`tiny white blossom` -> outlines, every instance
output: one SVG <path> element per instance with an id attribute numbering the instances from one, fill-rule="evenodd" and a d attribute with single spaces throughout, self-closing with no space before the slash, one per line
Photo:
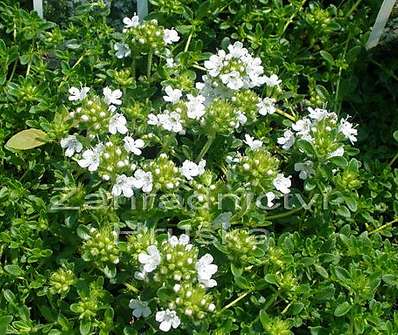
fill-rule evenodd
<path id="1" fill-rule="evenodd" d="M 286 194 L 290 193 L 291 181 L 291 176 L 285 178 L 283 174 L 278 174 L 276 178 L 274 179 L 273 184 L 275 188 L 279 191 L 284 194 Z"/>
<path id="2" fill-rule="evenodd" d="M 267 86 L 271 87 L 278 86 L 281 82 L 277 75 L 273 74 L 270 77 L 266 76 L 265 77 L 265 82 Z"/>
<path id="3" fill-rule="evenodd" d="M 123 22 L 125 26 L 124 32 L 128 29 L 137 27 L 140 23 L 139 22 L 139 18 L 134 12 L 134 15 L 131 19 L 128 17 L 123 18 Z"/>
<path id="4" fill-rule="evenodd" d="M 308 106 L 309 116 L 311 119 L 319 121 L 325 118 L 337 119 L 337 114 L 332 112 L 328 112 L 327 110 L 319 108 L 316 108 L 314 109 Z"/>
<path id="5" fill-rule="evenodd" d="M 151 310 L 148 306 L 148 302 L 135 299 L 131 299 L 129 303 L 129 308 L 133 309 L 133 313 L 132 313 L 134 317 L 138 318 L 142 317 L 146 318 L 147 317 L 151 314 Z"/>
<path id="6" fill-rule="evenodd" d="M 111 134 L 115 134 L 118 132 L 121 134 L 125 134 L 129 131 L 128 130 L 126 126 L 127 122 L 125 118 L 122 114 L 118 113 L 115 113 L 111 118 L 109 122 L 109 131 Z"/>
<path id="7" fill-rule="evenodd" d="M 217 283 L 214 279 L 210 278 L 216 273 L 218 269 L 217 265 L 213 264 L 212 264 L 214 259 L 213 258 L 210 254 L 206 254 L 200 258 L 197 262 L 196 264 L 196 268 L 198 275 L 198 282 L 205 286 L 203 287 L 209 288 L 213 287 L 217 285 Z"/>
<path id="8" fill-rule="evenodd" d="M 82 159 L 78 160 L 79 167 L 80 166 L 84 168 L 88 168 L 89 171 L 92 172 L 97 170 L 100 162 L 100 155 L 102 151 L 103 147 L 102 143 L 97 145 L 97 146 L 92 149 L 87 150 L 83 152 L 82 157 Z"/>
<path id="9" fill-rule="evenodd" d="M 80 153 L 83 147 L 82 145 L 75 135 L 69 135 L 68 137 L 61 139 L 60 143 L 62 148 L 65 149 L 65 156 L 70 157 L 72 157 L 76 151 L 76 153 Z"/>
<path id="10" fill-rule="evenodd" d="M 347 139 L 349 139 L 352 144 L 354 144 L 357 140 L 357 129 L 355 129 L 351 123 L 346 119 L 343 119 L 340 121 L 339 130 Z"/>
<path id="11" fill-rule="evenodd" d="M 286 130 L 283 135 L 284 136 L 277 139 L 277 143 L 281 145 L 284 150 L 288 150 L 289 149 L 293 146 L 295 139 L 294 133 L 290 130 Z"/>
<path id="12" fill-rule="evenodd" d="M 158 125 L 160 125 L 158 117 L 155 114 L 151 113 L 148 115 L 148 119 L 147 123 L 150 125 L 160 126 Z"/>
<path id="13" fill-rule="evenodd" d="M 122 91 L 118 89 L 117 89 L 113 91 L 108 87 L 106 87 L 103 89 L 103 93 L 106 103 L 109 105 L 121 105 L 122 101 L 120 99 L 122 96 Z"/>
<path id="14" fill-rule="evenodd" d="M 267 203 L 267 207 L 271 208 L 272 207 L 274 206 L 273 200 L 274 201 L 276 197 L 274 193 L 272 192 L 268 192 L 266 193 Z"/>
<path id="15" fill-rule="evenodd" d="M 127 57 L 131 54 L 131 51 L 127 44 L 116 42 L 114 45 L 114 49 L 116 52 L 115 54 L 118 59 L 121 59 Z"/>
<path id="16" fill-rule="evenodd" d="M 166 45 L 167 44 L 173 44 L 174 42 L 178 42 L 180 38 L 177 31 L 173 29 L 164 29 L 164 34 L 163 39 Z"/>
<path id="17" fill-rule="evenodd" d="M 71 87 L 69 90 L 69 93 L 70 95 L 68 99 L 70 100 L 68 101 L 79 101 L 84 99 L 87 95 L 90 89 L 89 87 L 83 87 L 80 89 L 79 89 L 75 87 Z"/>
<path id="18" fill-rule="evenodd" d="M 165 93 L 168 95 L 163 96 L 164 101 L 174 103 L 178 102 L 181 99 L 182 95 L 182 91 L 178 89 L 174 89 L 170 86 L 166 86 L 165 91 Z"/>
<path id="19" fill-rule="evenodd" d="M 181 122 L 181 117 L 179 113 L 177 112 L 171 112 L 167 110 L 166 110 L 162 113 L 157 115 L 157 120 L 158 125 L 159 125 L 166 130 L 171 131 L 177 133 L 183 133 L 184 129 Z"/>
<path id="20" fill-rule="evenodd" d="M 120 196 L 122 193 L 124 197 L 130 198 L 134 195 L 133 186 L 133 178 L 131 177 L 127 177 L 127 176 L 123 174 L 118 176 L 117 175 L 116 181 L 112 189 L 112 195 L 115 196 Z"/>
<path id="21" fill-rule="evenodd" d="M 202 95 L 194 96 L 188 93 L 187 97 L 188 101 L 186 102 L 187 110 L 187 116 L 192 119 L 199 120 L 205 113 L 205 104 L 204 106 L 205 99 Z"/>
<path id="22" fill-rule="evenodd" d="M 142 150 L 141 150 L 144 146 L 145 144 L 143 140 L 141 139 L 134 140 L 132 137 L 128 136 L 127 135 L 124 139 L 124 147 L 128 152 L 132 152 L 133 154 L 138 155 L 138 156 L 142 154 Z"/>
<path id="23" fill-rule="evenodd" d="M 152 173 L 150 172 L 146 172 L 141 169 L 137 169 L 134 174 L 134 178 L 132 182 L 134 187 L 138 189 L 142 189 L 143 192 L 148 193 L 152 191 L 153 185 L 153 180 Z"/>
<path id="24" fill-rule="evenodd" d="M 292 128 L 296 133 L 296 135 L 307 141 L 312 142 L 312 137 L 310 133 L 311 131 L 312 123 L 310 119 L 306 118 L 299 120 L 294 124 L 293 123 Z"/>
<path id="25" fill-rule="evenodd" d="M 143 270 L 147 273 L 149 273 L 153 271 L 159 266 L 161 259 L 161 257 L 159 251 L 155 245 L 151 245 L 147 248 L 146 252 L 142 252 L 138 255 L 138 259 L 139 261 L 143 266 Z"/>
<path id="26" fill-rule="evenodd" d="M 172 326 L 175 330 L 179 326 L 181 322 L 179 317 L 178 316 L 175 311 L 167 309 L 164 311 L 158 311 L 156 314 L 156 321 L 160 322 L 159 328 L 161 331 L 168 332 L 171 328 Z"/>
<path id="27" fill-rule="evenodd" d="M 191 250 L 192 248 L 192 244 L 189 244 L 190 239 L 188 235 L 184 234 L 181 234 L 179 238 L 178 237 L 174 235 L 169 237 L 168 242 L 172 247 L 174 247 L 178 245 L 184 245 L 186 250 Z"/>
<path id="28" fill-rule="evenodd" d="M 340 147 L 328 155 L 329 158 L 336 157 L 341 157 L 343 156 L 345 151 L 344 152 L 344 147 Z"/>
<path id="29" fill-rule="evenodd" d="M 188 180 L 192 180 L 193 178 L 194 177 L 202 175 L 205 171 L 206 160 L 201 160 L 197 165 L 196 163 L 189 160 L 185 160 L 183 163 L 182 167 L 180 169 L 182 175 Z"/>
<path id="30" fill-rule="evenodd" d="M 300 172 L 299 174 L 299 178 L 303 180 L 304 180 L 311 176 L 312 174 L 313 176 L 315 172 L 313 168 L 314 165 L 312 161 L 306 161 L 302 163 L 295 163 L 294 167 L 295 171 Z"/>
<path id="31" fill-rule="evenodd" d="M 177 67 L 176 66 L 176 64 L 173 58 L 172 57 L 168 57 L 167 59 L 166 57 L 166 67 L 171 68 Z"/>
<path id="32" fill-rule="evenodd" d="M 256 140 L 252 137 L 250 135 L 246 134 L 245 136 L 245 140 L 244 141 L 252 150 L 256 150 L 262 147 L 263 143 L 261 140 Z"/>
<path id="33" fill-rule="evenodd" d="M 240 111 L 238 111 L 236 117 L 237 115 L 237 121 L 235 127 L 235 128 L 239 128 L 239 127 L 244 125 L 245 123 L 246 125 L 247 119 L 247 118 L 245 114 Z"/>
<path id="34" fill-rule="evenodd" d="M 258 110 L 260 115 L 264 115 L 271 114 L 275 113 L 276 109 L 275 103 L 275 99 L 266 97 L 266 98 L 260 100 L 260 101 L 257 105 Z"/>

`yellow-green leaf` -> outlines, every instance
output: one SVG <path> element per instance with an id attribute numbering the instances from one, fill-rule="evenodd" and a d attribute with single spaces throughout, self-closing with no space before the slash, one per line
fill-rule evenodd
<path id="1" fill-rule="evenodd" d="M 17 150 L 25 150 L 32 149 L 41 145 L 45 144 L 46 133 L 41 130 L 32 128 L 25 130 L 19 132 L 10 138 L 6 144 L 6 148 Z"/>

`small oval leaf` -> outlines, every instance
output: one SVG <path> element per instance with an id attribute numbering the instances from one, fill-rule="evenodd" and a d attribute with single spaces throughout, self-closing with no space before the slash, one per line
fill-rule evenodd
<path id="1" fill-rule="evenodd" d="M 33 129 L 29 129 L 21 131 L 16 134 L 9 139 L 5 146 L 8 148 L 16 150 L 26 150 L 35 148 L 45 144 L 46 142 L 46 137 L 47 137 L 46 133 L 41 130 L 32 128 Z"/>
<path id="2" fill-rule="evenodd" d="M 334 312 L 334 316 L 339 317 L 343 316 L 348 313 L 351 308 L 351 305 L 347 302 L 345 302 L 336 307 L 336 308 Z"/>

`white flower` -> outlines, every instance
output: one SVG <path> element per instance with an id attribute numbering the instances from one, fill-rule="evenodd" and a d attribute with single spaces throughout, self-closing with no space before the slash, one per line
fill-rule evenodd
<path id="1" fill-rule="evenodd" d="M 111 134 L 115 134 L 118 132 L 122 134 L 126 134 L 128 130 L 126 126 L 127 122 L 125 118 L 122 114 L 118 113 L 115 113 L 111 118 L 109 122 L 109 131 Z"/>
<path id="2" fill-rule="evenodd" d="M 127 29 L 131 28 L 134 28 L 138 26 L 139 24 L 139 18 L 134 12 L 134 16 L 131 19 L 127 17 L 123 18 L 123 22 L 125 26 L 124 33 Z"/>
<path id="3" fill-rule="evenodd" d="M 171 44 L 175 42 L 178 42 L 180 38 L 177 31 L 173 29 L 164 29 L 164 34 L 163 39 L 166 45 L 167 44 Z"/>
<path id="4" fill-rule="evenodd" d="M 177 67 L 176 66 L 176 64 L 173 58 L 171 57 L 167 58 L 166 59 L 166 67 L 171 68 Z"/>
<path id="5" fill-rule="evenodd" d="M 308 107 L 309 115 L 309 116 L 311 119 L 319 121 L 325 118 L 330 118 L 335 120 L 337 119 L 337 115 L 336 114 L 332 112 L 328 112 L 327 110 L 318 108 L 312 109 L 314 108 Z"/>
<path id="6" fill-rule="evenodd" d="M 238 128 L 243 125 L 246 124 L 247 120 L 247 118 L 245 114 L 240 111 L 238 111 L 236 117 L 237 115 L 237 121 L 235 127 L 236 128 Z"/>
<path id="7" fill-rule="evenodd" d="M 138 156 L 142 154 L 142 150 L 141 150 L 144 146 L 145 144 L 143 140 L 141 139 L 134 140 L 132 137 L 128 136 L 127 135 L 124 139 L 124 147 L 128 152 L 132 152 L 133 154 L 138 155 Z"/>
<path id="8" fill-rule="evenodd" d="M 69 90 L 69 93 L 70 95 L 68 99 L 70 100 L 68 101 L 79 101 L 84 99 L 87 95 L 90 89 L 89 87 L 82 87 L 79 91 L 79 89 L 75 87 L 71 87 Z"/>
<path id="9" fill-rule="evenodd" d="M 344 147 L 340 147 L 328 155 L 329 158 L 336 157 L 340 157 L 344 155 Z"/>
<path id="10" fill-rule="evenodd" d="M 221 81 L 229 88 L 233 90 L 238 90 L 244 87 L 244 82 L 242 78 L 240 73 L 237 71 L 232 71 L 230 72 L 225 74 L 221 74 L 220 77 Z"/>
<path id="11" fill-rule="evenodd" d="M 192 180 L 193 178 L 194 177 L 202 175 L 205 171 L 206 160 L 201 160 L 198 165 L 196 163 L 189 160 L 185 160 L 180 170 L 183 176 L 188 180 Z"/>
<path id="12" fill-rule="evenodd" d="M 116 54 L 115 54 L 118 59 L 121 59 L 127 57 L 131 54 L 131 51 L 127 44 L 116 42 L 114 45 L 114 49 L 116 52 Z"/>
<path id="13" fill-rule="evenodd" d="M 267 207 L 270 208 L 274 206 L 273 200 L 274 201 L 276 197 L 274 193 L 272 192 L 268 192 L 266 193 L 267 203 Z"/>
<path id="14" fill-rule="evenodd" d="M 297 133 L 296 135 L 301 137 L 301 138 L 310 142 L 312 142 L 312 137 L 310 133 L 311 131 L 312 123 L 310 119 L 306 118 L 299 120 L 294 124 L 292 125 L 292 129 Z"/>
<path id="15" fill-rule="evenodd" d="M 245 140 L 244 141 L 252 150 L 256 150 L 262 147 L 263 143 L 261 140 L 256 140 L 252 137 L 250 135 L 246 134 L 245 136 Z"/>
<path id="16" fill-rule="evenodd" d="M 192 248 L 192 244 L 189 244 L 189 240 L 190 240 L 189 236 L 185 234 L 181 234 L 179 238 L 178 237 L 174 235 L 169 237 L 168 242 L 172 247 L 174 247 L 178 245 L 184 245 L 186 250 L 191 250 Z"/>
<path id="17" fill-rule="evenodd" d="M 300 172 L 299 174 L 299 178 L 303 180 L 304 180 L 311 176 L 315 174 L 315 172 L 313 168 L 314 165 L 312 161 L 306 161 L 302 163 L 295 163 L 294 167 L 295 171 Z"/>
<path id="18" fill-rule="evenodd" d="M 83 147 L 79 140 L 77 139 L 75 135 L 69 135 L 68 137 L 61 139 L 60 143 L 62 148 L 65 149 L 65 156 L 70 157 L 72 157 L 73 156 L 75 152 L 80 153 Z"/>
<path id="19" fill-rule="evenodd" d="M 273 74 L 270 77 L 266 76 L 265 77 L 265 82 L 267 86 L 271 87 L 278 86 L 281 82 L 277 75 Z"/>
<path id="20" fill-rule="evenodd" d="M 204 106 L 205 99 L 202 95 L 194 96 L 188 93 L 187 97 L 188 101 L 186 102 L 187 110 L 187 116 L 192 119 L 199 120 L 205 113 L 205 104 Z"/>
<path id="21" fill-rule="evenodd" d="M 112 195 L 115 196 L 120 196 L 122 193 L 125 198 L 130 198 L 132 197 L 134 193 L 133 188 L 133 178 L 131 177 L 127 177 L 127 176 L 123 174 L 118 176 L 117 175 L 116 181 L 112 189 Z"/>
<path id="22" fill-rule="evenodd" d="M 273 184 L 275 188 L 279 191 L 284 194 L 288 194 L 290 192 L 291 182 L 291 176 L 285 178 L 283 174 L 278 174 L 276 178 L 274 179 Z"/>
<path id="23" fill-rule="evenodd" d="M 155 114 L 151 113 L 148 115 L 148 119 L 147 123 L 150 125 L 160 126 L 158 125 L 160 125 L 158 117 Z"/>
<path id="24" fill-rule="evenodd" d="M 200 258 L 197 262 L 196 264 L 196 268 L 198 275 L 198 280 L 204 287 L 209 288 L 213 287 L 217 285 L 217 283 L 214 279 L 210 278 L 216 273 L 218 269 L 217 265 L 213 264 L 212 264 L 214 259 L 213 258 L 210 254 L 206 254 Z"/>
<path id="25" fill-rule="evenodd" d="M 95 148 L 84 151 L 82 155 L 82 159 L 78 161 L 79 166 L 80 166 L 84 168 L 88 168 L 89 171 L 92 172 L 97 170 L 100 162 L 100 155 L 103 148 L 103 144 L 98 144 Z"/>
<path id="26" fill-rule="evenodd" d="M 109 105 L 121 105 L 122 101 L 120 99 L 122 96 L 122 91 L 118 89 L 117 89 L 113 91 L 108 87 L 106 87 L 103 89 L 103 93 L 106 103 Z"/>
<path id="27" fill-rule="evenodd" d="M 284 136 L 277 139 L 278 144 L 282 145 L 282 147 L 284 150 L 288 150 L 289 149 L 293 146 L 295 139 L 294 133 L 290 130 L 286 130 L 283 135 Z"/>
<path id="28" fill-rule="evenodd" d="M 347 139 L 349 139 L 352 144 L 354 144 L 357 140 L 357 129 L 355 129 L 351 123 L 346 119 L 343 119 L 340 121 L 339 130 Z"/>
<path id="29" fill-rule="evenodd" d="M 153 271 L 159 266 L 161 259 L 159 251 L 155 245 L 151 245 L 147 247 L 147 252 L 142 252 L 138 255 L 138 259 L 139 261 L 143 266 L 143 270 L 147 273 L 149 273 Z"/>
<path id="30" fill-rule="evenodd" d="M 260 100 L 260 101 L 257 105 L 258 110 L 260 115 L 264 115 L 271 114 L 275 113 L 276 109 L 275 103 L 275 99 L 266 97 L 266 98 Z"/>
<path id="31" fill-rule="evenodd" d="M 148 306 L 148 302 L 143 301 L 135 299 L 131 299 L 129 303 L 129 308 L 133 309 L 133 313 L 132 313 L 134 317 L 138 318 L 142 317 L 146 318 L 147 317 L 151 314 L 151 310 Z"/>
<path id="32" fill-rule="evenodd" d="M 218 55 L 214 55 L 210 56 L 209 60 L 205 61 L 204 65 L 208 72 L 210 76 L 215 77 L 219 74 L 224 64 L 224 60 L 226 56 L 226 54 L 224 50 L 219 50 L 217 54 Z"/>
<path id="33" fill-rule="evenodd" d="M 165 87 L 165 91 L 167 95 L 163 96 L 164 101 L 174 103 L 178 102 L 181 99 L 182 95 L 182 91 L 178 89 L 174 89 L 170 86 Z"/>
<path id="34" fill-rule="evenodd" d="M 152 173 L 150 172 L 146 172 L 141 169 L 137 169 L 134 174 L 134 178 L 132 182 L 134 187 L 138 189 L 142 189 L 143 192 L 148 193 L 152 191 L 153 185 L 153 180 Z"/>
<path id="35" fill-rule="evenodd" d="M 164 311 L 158 311 L 156 314 L 156 321 L 160 322 L 159 329 L 165 332 L 168 332 L 171 328 L 172 326 L 175 330 L 179 326 L 181 322 L 175 311 L 167 309 Z"/>
<path id="36" fill-rule="evenodd" d="M 181 117 L 179 113 L 177 112 L 171 112 L 167 110 L 166 110 L 162 113 L 157 115 L 157 124 L 166 130 L 171 131 L 177 133 L 183 133 L 184 131 L 181 121 Z M 155 121 L 154 119 L 151 121 Z"/>

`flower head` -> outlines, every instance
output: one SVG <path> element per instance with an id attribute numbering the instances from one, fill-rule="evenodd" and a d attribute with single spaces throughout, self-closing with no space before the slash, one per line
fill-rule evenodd
<path id="1" fill-rule="evenodd" d="M 256 140 L 252 137 L 250 135 L 246 134 L 245 136 L 245 140 L 244 141 L 252 150 L 256 150 L 262 147 L 263 143 L 261 140 Z"/>
<path id="2" fill-rule="evenodd" d="M 167 95 L 163 96 L 164 101 L 174 103 L 178 102 L 181 99 L 182 95 L 182 91 L 178 89 L 174 89 L 170 86 L 166 86 L 165 90 L 166 94 Z"/>
<path id="3" fill-rule="evenodd" d="M 60 143 L 62 148 L 66 149 L 65 152 L 65 156 L 69 157 L 73 156 L 75 152 L 80 153 L 83 147 L 79 140 L 77 139 L 75 135 L 69 135 L 68 137 L 61 139 L 61 141 Z"/>
<path id="4" fill-rule="evenodd" d="M 80 89 L 79 89 L 75 87 L 72 87 L 69 89 L 69 93 L 70 95 L 68 99 L 71 101 L 79 101 L 84 99 L 87 95 L 90 89 L 89 87 L 83 87 Z"/>
<path id="5" fill-rule="evenodd" d="M 187 110 L 187 114 L 188 118 L 198 120 L 202 118 L 202 117 L 205 113 L 205 104 L 204 106 L 205 99 L 202 95 L 194 96 L 188 93 L 187 97 L 188 101 L 186 102 Z"/>
<path id="6" fill-rule="evenodd" d="M 111 134 L 115 134 L 118 132 L 121 134 L 125 134 L 129 131 L 128 130 L 126 126 L 127 122 L 125 117 L 121 114 L 119 113 L 115 113 L 111 118 L 109 122 L 109 131 Z"/>
<path id="7" fill-rule="evenodd" d="M 281 173 L 277 175 L 273 182 L 274 187 L 279 191 L 284 194 L 286 194 L 290 193 L 291 181 L 291 176 L 287 177 L 283 177 L 285 176 Z"/>
<path id="8" fill-rule="evenodd" d="M 143 192 L 148 193 L 152 191 L 153 185 L 153 180 L 152 173 L 150 172 L 146 172 L 141 169 L 137 169 L 134 174 L 134 178 L 132 182 L 134 187 L 138 189 L 142 189 Z"/>
<path id="9" fill-rule="evenodd" d="M 106 87 L 103 89 L 103 93 L 106 103 L 109 105 L 121 105 L 122 101 L 120 99 L 122 96 L 122 91 L 118 89 L 117 89 L 113 91 L 108 87 Z"/>
<path id="10" fill-rule="evenodd" d="M 131 54 L 131 51 L 127 44 L 116 42 L 114 45 L 114 49 L 116 52 L 116 56 L 119 60 L 120 59 L 127 57 Z"/>
<path id="11" fill-rule="evenodd" d="M 214 279 L 210 278 L 216 273 L 218 269 L 217 265 L 213 264 L 212 264 L 214 259 L 213 258 L 210 254 L 206 254 L 200 258 L 197 262 L 196 264 L 196 268 L 198 275 L 198 280 L 204 287 L 209 288 L 213 287 L 217 285 L 217 283 Z"/>
<path id="12" fill-rule="evenodd" d="M 189 160 L 185 160 L 180 170 L 183 176 L 188 180 L 192 180 L 193 178 L 194 177 L 199 176 L 203 174 L 205 170 L 206 160 L 201 160 L 197 165 L 196 163 Z"/>
<path id="13" fill-rule="evenodd" d="M 269 77 L 265 76 L 265 82 L 267 86 L 271 87 L 278 86 L 281 82 L 277 75 L 273 74 Z"/>
<path id="14" fill-rule="evenodd" d="M 145 145 L 144 141 L 141 139 L 134 140 L 132 137 L 128 136 L 127 135 L 124 139 L 124 147 L 128 152 L 132 152 L 134 154 L 138 156 L 142 154 L 142 150 L 141 150 Z"/>
<path id="15" fill-rule="evenodd" d="M 357 129 L 355 129 L 351 123 L 346 119 L 343 119 L 340 121 L 339 130 L 347 139 L 349 139 L 352 144 L 354 144 L 357 140 Z"/>
<path id="16" fill-rule="evenodd" d="M 276 109 L 275 104 L 275 99 L 266 97 L 266 98 L 260 100 L 260 101 L 257 105 L 258 111 L 260 115 L 264 115 L 271 114 L 275 113 Z"/>
<path id="17" fill-rule="evenodd" d="M 164 311 L 158 311 L 156 314 L 156 321 L 160 322 L 159 329 L 165 332 L 168 332 L 171 328 L 172 326 L 175 330 L 179 326 L 181 322 L 175 311 L 167 309 Z"/>
<path id="18" fill-rule="evenodd" d="M 143 268 L 144 272 L 149 273 L 153 271 L 159 266 L 161 259 L 160 253 L 156 246 L 155 245 L 151 245 L 147 248 L 147 252 L 141 252 L 138 257 L 138 261 L 143 265 Z"/>
<path id="19" fill-rule="evenodd" d="M 115 196 L 120 196 L 122 193 L 126 198 L 130 198 L 132 197 L 134 193 L 133 188 L 133 178 L 131 177 L 127 177 L 127 176 L 123 174 L 118 176 L 117 175 L 116 181 L 112 189 L 112 195 Z"/>
<path id="20" fill-rule="evenodd" d="M 295 139 L 294 133 L 289 129 L 284 131 L 283 137 L 281 137 L 277 139 L 277 143 L 281 145 L 284 150 L 288 150 L 289 149 L 293 146 Z"/>
<path id="21" fill-rule="evenodd" d="M 95 148 L 84 151 L 82 155 L 82 159 L 78 160 L 78 164 L 82 167 L 84 168 L 88 168 L 89 171 L 92 172 L 97 170 L 100 162 L 100 155 L 102 151 L 103 147 L 103 145 L 102 144 L 98 144 Z"/>
<path id="22" fill-rule="evenodd" d="M 123 18 L 123 22 L 125 26 L 125 32 L 128 29 L 137 27 L 140 23 L 139 24 L 139 19 L 138 14 L 137 16 L 135 12 L 134 15 L 132 18 L 127 17 Z"/>
<path id="23" fill-rule="evenodd" d="M 172 44 L 179 41 L 180 38 L 177 31 L 173 29 L 164 29 L 164 32 L 163 39 L 166 45 L 167 44 Z"/>
<path id="24" fill-rule="evenodd" d="M 151 310 L 148 306 L 148 302 L 135 299 L 131 299 L 129 303 L 129 308 L 133 309 L 133 313 L 132 313 L 134 317 L 138 318 L 142 317 L 146 318 L 147 317 L 151 314 Z"/>

